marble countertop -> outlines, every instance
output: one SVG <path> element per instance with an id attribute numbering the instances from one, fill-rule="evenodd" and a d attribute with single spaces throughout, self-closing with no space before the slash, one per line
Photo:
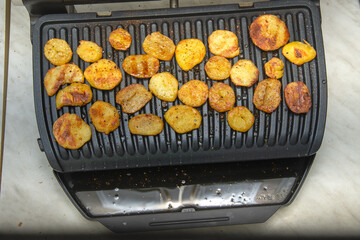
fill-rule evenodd
<path id="1" fill-rule="evenodd" d="M 328 108 L 326 128 L 323 142 L 303 187 L 292 204 L 279 210 L 266 223 L 231 226 L 133 234 L 126 234 L 127 238 L 164 238 L 170 235 L 175 239 L 206 236 L 211 239 L 233 237 L 266 236 L 270 235 L 285 236 L 317 236 L 321 235 L 342 236 L 360 236 L 360 128 L 357 124 L 360 118 L 360 81 L 356 78 L 360 77 L 360 46 L 358 42 L 360 38 L 360 12 L 359 1 L 339 1 L 321 0 L 322 23 L 328 78 Z M 56 181 L 44 153 L 40 151 L 36 140 L 39 136 L 35 117 L 32 84 L 32 48 L 30 40 L 29 16 L 24 6 L 12 6 L 9 84 L 8 90 L 5 153 L 2 189 L 0 200 L 0 236 L 4 234 L 31 234 L 35 237 L 53 237 L 59 234 L 80 234 L 90 239 L 100 238 L 105 234 L 111 238 L 119 238 L 98 222 L 86 220 L 76 209 Z M 0 45 L 2 51 L 4 44 L 4 5 L 3 0 L 0 4 Z M 3 68 L 3 51 L 0 55 L 0 67 Z M 0 80 L 3 74 L 1 70 Z"/>

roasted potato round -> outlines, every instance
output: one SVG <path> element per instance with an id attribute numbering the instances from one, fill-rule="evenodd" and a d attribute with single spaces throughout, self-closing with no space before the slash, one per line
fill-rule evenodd
<path id="1" fill-rule="evenodd" d="M 283 47 L 282 52 L 285 57 L 291 62 L 297 65 L 301 65 L 312 60 L 316 57 L 316 52 L 315 50 L 309 43 L 304 40 L 305 44 L 301 42 L 295 41 L 287 44 Z"/>
<path id="2" fill-rule="evenodd" d="M 201 62 L 202 62 L 203 58 L 205 57 L 206 51 L 204 44 L 198 39 L 184 39 L 186 40 L 181 40 L 176 47 L 175 54 L 177 63 L 178 63 L 182 70 L 187 71 L 188 71 Z"/>
<path id="3" fill-rule="evenodd" d="M 149 84 L 149 90 L 157 97 L 162 100 L 170 102 L 175 101 L 176 98 L 178 94 L 178 84 L 179 86 L 177 79 L 171 74 L 167 72 L 163 72 L 161 73 L 155 74 L 155 75 L 151 77 Z"/>
<path id="4" fill-rule="evenodd" d="M 235 104 L 235 94 L 233 89 L 228 85 L 224 83 L 218 82 L 217 82 L 210 88 L 209 95 L 209 103 L 212 108 L 219 112 L 224 112 L 228 111 L 232 109 L 234 104 Z"/>
<path id="5" fill-rule="evenodd" d="M 94 42 L 81 40 L 82 41 L 79 41 L 80 44 L 77 49 L 77 53 L 81 59 L 87 62 L 93 62 L 97 61 L 102 58 L 102 48 L 95 43 Z"/>
<path id="6" fill-rule="evenodd" d="M 261 49 L 265 51 L 273 51 L 278 49 L 286 44 L 289 40 L 290 35 L 285 23 L 275 15 L 264 15 L 257 17 L 250 27 L 250 37 L 255 45 Z"/>
<path id="7" fill-rule="evenodd" d="M 171 107 L 165 114 L 165 119 L 170 126 L 174 129 L 174 131 L 180 134 L 185 133 L 191 131 L 200 127 L 202 119 L 201 115 L 198 110 L 192 107 L 184 105 L 178 105 Z"/>
<path id="8" fill-rule="evenodd" d="M 225 57 L 218 56 L 214 56 L 209 59 L 205 65 L 205 70 L 207 75 L 210 79 L 217 80 L 222 80 L 227 79 L 230 75 L 231 65 L 230 61 L 225 58 Z"/>
<path id="9" fill-rule="evenodd" d="M 278 79 L 282 77 L 284 72 L 283 67 L 284 69 L 284 64 L 282 60 L 278 58 L 274 57 L 272 59 L 265 64 L 265 73 L 268 77 L 276 79 Z"/>
<path id="10" fill-rule="evenodd" d="M 116 108 L 109 103 L 101 101 L 96 101 L 89 109 L 89 116 L 94 126 L 98 132 L 102 132 L 103 133 L 108 134 L 118 128 L 120 124 L 120 117 L 118 112 Z"/>
<path id="11" fill-rule="evenodd" d="M 194 107 L 199 107 L 205 103 L 207 101 L 209 93 L 209 89 L 206 83 L 203 82 L 199 80 L 192 80 L 182 85 L 182 86 L 178 92 L 178 96 L 180 101 L 184 103 L 186 105 Z"/>
<path id="12" fill-rule="evenodd" d="M 132 40 L 131 36 L 128 31 L 125 30 L 121 28 L 118 28 L 110 33 L 109 37 L 109 41 L 112 47 L 118 50 L 122 50 L 124 51 L 128 49 L 130 47 Z"/>
<path id="13" fill-rule="evenodd" d="M 238 106 L 229 111 L 229 112 L 227 116 L 227 120 L 229 124 L 229 125 L 233 130 L 241 132 L 246 132 L 253 126 L 255 119 L 253 115 L 249 110 L 249 109 L 243 106 Z"/>
<path id="14" fill-rule="evenodd" d="M 139 135 L 143 135 L 152 136 L 157 135 L 163 131 L 163 122 L 160 117 L 157 116 L 153 114 L 140 114 L 130 119 L 128 124 L 130 132 L 133 134 Z"/>
<path id="15" fill-rule="evenodd" d="M 47 59 L 54 65 L 58 65 L 56 66 L 62 65 L 69 62 L 71 59 L 73 54 L 71 49 L 67 42 L 61 39 L 53 38 L 49 40 L 48 40 L 44 47 L 44 54 Z"/>
<path id="16" fill-rule="evenodd" d="M 236 85 L 239 86 L 249 87 L 251 86 L 258 81 L 259 74 L 259 70 L 258 69 L 251 60 L 242 59 L 235 63 L 231 69 L 230 74 L 231 81 Z"/>
<path id="17" fill-rule="evenodd" d="M 110 90 L 112 89 L 120 83 L 122 79 L 122 74 L 119 68 L 113 61 L 106 59 L 102 59 L 87 67 L 84 73 L 86 79 L 90 84 L 93 87 L 102 90 Z"/>
<path id="18" fill-rule="evenodd" d="M 307 113 L 311 107 L 312 106 L 312 102 L 311 97 L 309 90 L 306 85 L 302 82 L 300 81 L 296 81 L 298 82 L 294 82 L 290 83 L 286 86 L 284 91 L 285 95 L 285 100 L 287 105 L 291 111 L 298 114 L 303 113 Z"/>
<path id="19" fill-rule="evenodd" d="M 90 126 L 77 115 L 75 114 L 65 113 L 53 123 L 53 130 L 54 136 L 56 140 L 62 148 L 73 149 L 78 149 L 84 145 L 88 141 L 91 139 L 91 130 Z"/>
<path id="20" fill-rule="evenodd" d="M 239 55 L 239 47 L 238 40 L 237 36 L 233 32 L 225 30 L 217 30 L 213 32 L 212 32 L 210 36 L 208 37 L 209 49 L 212 54 L 220 56 L 227 58 L 232 58 L 238 55 Z"/>
<path id="21" fill-rule="evenodd" d="M 253 102 L 256 108 L 267 113 L 271 113 L 279 106 L 281 99 L 280 91 L 281 87 L 281 83 L 279 80 L 273 79 L 266 79 L 258 83 L 257 87 L 255 89 L 253 98 Z"/>
<path id="22" fill-rule="evenodd" d="M 72 83 L 72 84 L 60 90 L 56 96 L 56 105 L 57 109 L 59 109 L 64 106 L 83 106 L 90 102 L 92 98 L 92 92 L 90 86 L 86 84 L 78 83 Z"/>
<path id="23" fill-rule="evenodd" d="M 136 112 L 146 105 L 151 99 L 152 98 L 152 94 L 141 84 L 132 84 L 122 89 L 117 93 L 116 98 L 116 102 L 122 106 L 122 111 L 126 113 L 130 113 L 131 114 Z"/>
<path id="24" fill-rule="evenodd" d="M 172 59 L 175 52 L 175 47 L 176 49 L 174 42 L 168 37 L 164 35 L 159 32 L 154 32 L 146 37 L 143 43 L 143 48 L 146 53 L 160 60 L 169 61 Z"/>
<path id="25" fill-rule="evenodd" d="M 159 68 L 159 60 L 150 55 L 131 55 L 127 57 L 126 57 L 122 65 L 125 72 L 135 77 L 140 78 L 149 78 L 158 72 Z"/>

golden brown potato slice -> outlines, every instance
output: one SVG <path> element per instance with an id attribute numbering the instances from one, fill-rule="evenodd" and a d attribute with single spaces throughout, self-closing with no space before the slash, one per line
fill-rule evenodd
<path id="1" fill-rule="evenodd" d="M 140 114 L 130 119 L 128 124 L 130 132 L 133 134 L 139 135 L 143 135 L 152 136 L 157 135 L 163 131 L 163 122 L 160 117 L 157 116 L 153 114 Z"/>
<path id="2" fill-rule="evenodd" d="M 177 79 L 171 74 L 167 72 L 163 72 L 161 73 L 155 74 L 155 75 L 151 77 L 149 84 L 149 90 L 157 97 L 162 100 L 170 102 L 175 101 L 176 98 L 178 94 L 178 84 L 179 86 Z"/>
<path id="3" fill-rule="evenodd" d="M 191 131 L 200 127 L 202 119 L 201 115 L 198 110 L 192 107 L 184 105 L 178 105 L 171 107 L 165 114 L 165 119 L 167 122 L 174 130 L 175 131 L 180 134 L 185 133 Z"/>
<path id="4" fill-rule="evenodd" d="M 217 82 L 210 88 L 209 95 L 209 103 L 212 108 L 219 112 L 224 112 L 228 111 L 232 109 L 234 104 L 235 104 L 235 94 L 233 89 L 228 85 L 224 83 L 218 82 Z"/>
<path id="5" fill-rule="evenodd" d="M 86 84 L 78 83 L 73 83 L 69 86 L 65 87 L 65 88 L 60 90 L 56 96 L 56 105 L 57 109 L 59 109 L 64 106 L 83 106 L 90 102 L 92 98 L 92 92 L 90 86 Z"/>
<path id="6" fill-rule="evenodd" d="M 169 61 L 171 60 L 175 52 L 175 45 L 173 41 L 168 37 L 164 35 L 159 32 L 154 32 L 146 37 L 143 43 L 143 48 L 146 53 L 160 60 Z"/>
<path id="7" fill-rule="evenodd" d="M 225 30 L 216 30 L 208 37 L 209 49 L 212 54 L 220 56 L 227 58 L 232 58 L 238 55 L 239 55 L 239 48 L 238 39 L 236 35 L 233 32 Z"/>
<path id="8" fill-rule="evenodd" d="M 242 86 L 249 87 L 251 86 L 258 81 L 259 74 L 259 70 L 258 69 L 251 60 L 242 59 L 235 63 L 231 69 L 230 73 L 230 77 L 233 83 L 238 86 Z"/>
<path id="9" fill-rule="evenodd" d="M 204 104 L 207 100 L 209 95 L 209 89 L 206 83 L 203 82 L 199 80 L 192 80 L 182 85 L 178 93 L 178 96 L 181 102 L 182 102 L 186 105 L 194 107 L 199 107 Z"/>
<path id="10" fill-rule="evenodd" d="M 102 90 L 110 90 L 112 89 L 120 83 L 122 79 L 122 74 L 119 68 L 113 61 L 106 59 L 102 59 L 87 67 L 84 73 L 86 79 L 92 87 Z"/>
<path id="11" fill-rule="evenodd" d="M 84 144 L 91 139 L 91 130 L 90 126 L 77 115 L 75 114 L 65 113 L 59 118 L 54 122 L 53 129 L 54 136 L 56 140 L 62 148 L 73 149 L 78 149 L 84 145 Z"/>
<path id="12" fill-rule="evenodd" d="M 255 89 L 253 98 L 253 102 L 256 108 L 267 113 L 271 113 L 279 106 L 281 99 L 280 91 L 281 87 L 281 83 L 279 80 L 273 79 L 266 79 L 258 83 L 257 87 Z"/>
<path id="13" fill-rule="evenodd" d="M 94 126 L 98 132 L 102 132 L 103 133 L 108 134 L 118 128 L 120 124 L 120 118 L 119 114 L 117 110 L 114 106 L 109 103 L 101 101 L 97 101 L 90 107 L 89 112 L 89 116 Z"/>
<path id="14" fill-rule="evenodd" d="M 81 40 L 82 41 L 79 41 L 80 44 L 77 49 L 77 53 L 81 59 L 87 62 L 93 62 L 97 61 L 102 58 L 102 48 L 95 43 L 94 42 Z"/>
<path id="15" fill-rule="evenodd" d="M 249 109 L 243 106 L 238 106 L 229 111 L 229 112 L 227 116 L 227 120 L 229 124 L 229 125 L 233 130 L 241 132 L 246 132 L 253 126 L 255 119 L 253 115 L 249 110 Z"/>
<path id="16" fill-rule="evenodd" d="M 290 110 L 295 113 L 307 113 L 311 107 L 312 106 L 312 102 L 311 97 L 309 90 L 303 82 L 299 81 L 297 82 L 293 82 L 288 84 L 284 90 L 286 103 Z"/>
<path id="17" fill-rule="evenodd" d="M 306 43 L 295 41 L 285 45 L 282 50 L 283 55 L 291 62 L 297 65 L 301 65 L 312 60 L 316 57 L 316 52 L 315 50 L 308 42 L 304 41 Z"/>
<path id="18" fill-rule="evenodd" d="M 143 85 L 139 84 L 132 84 L 122 89 L 117 93 L 116 98 L 116 102 L 122 106 L 122 111 L 126 113 L 134 113 L 141 109 L 143 107 L 151 100 L 152 96 L 152 95 Z"/>
<path id="19" fill-rule="evenodd" d="M 289 40 L 290 35 L 285 23 L 275 15 L 264 15 L 257 17 L 250 27 L 250 36 L 254 44 L 261 49 L 265 51 L 273 51 L 278 49 L 286 44 Z"/>
<path id="20" fill-rule="evenodd" d="M 67 42 L 61 39 L 54 38 L 49 40 L 48 41 L 44 47 L 44 54 L 47 59 L 54 65 L 58 65 L 56 66 L 62 65 L 68 63 L 71 59 L 73 54 L 71 49 Z"/>
<path id="21" fill-rule="evenodd" d="M 282 77 L 283 75 L 284 69 L 283 71 L 284 65 L 284 64 L 282 60 L 278 58 L 274 57 L 272 59 L 265 64 L 265 72 L 267 76 L 271 78 L 278 79 Z"/>
<path id="22" fill-rule="evenodd" d="M 122 50 L 124 51 L 128 49 L 130 47 L 132 40 L 131 36 L 128 31 L 125 30 L 121 28 L 118 28 L 110 33 L 109 37 L 109 41 L 112 47 L 118 50 Z"/>
<path id="23" fill-rule="evenodd" d="M 135 77 L 140 78 L 149 78 L 158 72 L 159 68 L 159 60 L 150 55 L 131 55 L 127 57 L 126 57 L 122 65 L 125 72 Z"/>
<path id="24" fill-rule="evenodd" d="M 73 64 L 65 64 L 60 66 L 59 66 L 49 69 L 44 79 L 44 85 L 48 95 L 51 96 L 55 94 L 57 92 L 61 85 L 63 85 L 67 83 L 83 83 L 84 81 L 84 77 L 83 73 L 79 67 L 77 65 Z"/>
<path id="25" fill-rule="evenodd" d="M 212 56 L 205 65 L 205 70 L 209 78 L 215 80 L 222 80 L 227 79 L 230 75 L 231 65 L 230 61 L 223 57 L 219 56 Z"/>
<path id="26" fill-rule="evenodd" d="M 184 39 L 186 40 L 181 40 L 176 47 L 175 54 L 177 62 L 183 71 L 188 71 L 201 62 L 202 62 L 203 58 L 205 57 L 206 51 L 204 44 L 198 39 Z"/>

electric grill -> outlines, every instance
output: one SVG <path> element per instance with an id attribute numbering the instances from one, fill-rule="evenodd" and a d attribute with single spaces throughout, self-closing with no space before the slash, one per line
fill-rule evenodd
<path id="1" fill-rule="evenodd" d="M 112 12 L 105 14 L 72 12 L 73 5 L 87 1 L 29 1 L 23 0 L 31 18 L 31 38 L 33 46 L 33 74 L 35 109 L 40 137 L 38 141 L 41 150 L 45 153 L 58 181 L 79 211 L 88 219 L 97 220 L 115 232 L 185 228 L 264 222 L 282 206 L 290 204 L 299 190 L 308 172 L 322 141 L 325 125 L 327 102 L 327 85 L 319 3 L 315 1 L 272 1 L 249 4 L 208 6 L 149 10 Z M 43 85 L 44 76 L 53 65 L 44 57 L 43 48 L 48 40 L 55 37 L 66 40 L 74 52 L 72 61 L 84 71 L 90 64 L 83 61 L 75 53 L 80 39 L 93 41 L 103 48 L 103 58 L 110 59 L 120 66 L 127 55 L 144 54 L 142 43 L 148 34 L 158 31 L 171 38 L 175 44 L 185 38 L 198 38 L 205 44 L 207 51 L 205 58 L 198 66 L 188 72 L 181 71 L 174 58 L 169 62 L 160 61 L 160 72 L 168 71 L 178 79 L 180 86 L 190 80 L 199 79 L 211 86 L 216 82 L 207 77 L 204 68 L 206 61 L 212 56 L 208 49 L 207 37 L 216 29 L 225 29 L 234 32 L 239 37 L 240 55 L 230 60 L 233 65 L 240 59 L 251 59 L 259 69 L 259 81 L 265 79 L 263 65 L 275 55 L 285 62 L 284 75 L 281 79 L 282 85 L 282 100 L 278 109 L 269 115 L 256 109 L 252 103 L 253 93 L 256 85 L 249 88 L 237 87 L 228 79 L 223 82 L 232 86 L 236 94 L 236 106 L 246 106 L 255 115 L 255 125 L 246 133 L 234 132 L 226 122 L 226 113 L 215 112 L 207 103 L 198 109 L 203 117 L 201 128 L 185 134 L 176 134 L 165 121 L 164 131 L 157 136 L 141 136 L 131 135 L 127 127 L 128 120 L 136 114 L 153 113 L 164 119 L 164 113 L 173 105 L 181 104 L 178 99 L 174 103 L 162 101 L 154 97 L 145 107 L 135 114 L 123 114 L 120 107 L 115 101 L 115 95 L 122 88 L 133 83 L 141 83 L 148 87 L 148 80 L 137 79 L 127 74 L 121 69 L 124 78 L 114 90 L 104 91 L 92 88 L 93 94 L 92 103 L 98 100 L 109 102 L 117 108 L 121 116 L 120 127 L 108 135 L 96 132 L 87 114 L 91 104 L 81 107 L 67 107 L 57 110 L 54 97 L 48 96 Z M 256 17 L 263 14 L 273 14 L 279 16 L 286 24 L 290 33 L 290 41 L 307 41 L 317 50 L 317 57 L 312 61 L 301 66 L 295 65 L 286 60 L 279 50 L 271 52 L 262 51 L 254 45 L 249 37 L 248 27 Z M 52 127 L 56 119 L 66 112 L 75 113 L 90 125 L 92 132 L 92 139 L 78 150 L 68 150 L 60 147 L 54 139 Z M 285 86 L 291 81 L 302 81 L 309 87 L 313 105 L 307 114 L 293 114 L 286 106 L 283 93 Z M 130 49 L 126 52 L 114 50 L 108 41 L 110 32 L 119 27 L 128 30 L 133 39 Z"/>

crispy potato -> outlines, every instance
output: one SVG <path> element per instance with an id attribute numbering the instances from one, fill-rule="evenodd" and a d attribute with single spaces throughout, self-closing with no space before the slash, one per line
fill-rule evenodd
<path id="1" fill-rule="evenodd" d="M 121 28 L 118 28 L 110 33 L 109 37 L 109 41 L 112 47 L 118 50 L 122 50 L 124 51 L 128 49 L 130 47 L 132 40 L 131 36 L 128 31 L 125 30 Z"/>
<path id="2" fill-rule="evenodd" d="M 91 130 L 90 126 L 77 115 L 75 114 L 65 113 L 53 123 L 53 133 L 56 140 L 62 148 L 73 149 L 78 149 L 84 145 L 88 141 L 91 139 Z"/>
<path id="3" fill-rule="evenodd" d="M 282 60 L 278 58 L 274 57 L 272 59 L 265 64 L 265 74 L 269 77 L 274 79 L 278 79 L 282 77 L 284 72 L 283 67 L 284 69 L 284 64 Z"/>
<path id="4" fill-rule="evenodd" d="M 71 49 L 67 42 L 61 39 L 53 38 L 49 40 L 48 40 L 44 47 L 44 54 L 47 59 L 54 65 L 58 65 L 56 66 L 62 65 L 68 63 L 71 59 L 73 54 Z"/>
<path id="5" fill-rule="evenodd" d="M 84 81 L 84 77 L 83 73 L 79 67 L 77 65 L 73 64 L 66 64 L 59 66 L 49 69 L 44 79 L 44 85 L 48 95 L 52 96 L 57 92 L 61 85 L 63 85 L 67 83 L 83 83 Z"/>
<path id="6" fill-rule="evenodd" d="M 122 79 L 122 74 L 119 68 L 113 61 L 106 59 L 102 59 L 87 67 L 84 73 L 86 79 L 92 87 L 102 90 L 110 90 L 112 89 L 120 83 Z"/>
<path id="7" fill-rule="evenodd" d="M 209 49 L 212 54 L 220 56 L 227 58 L 232 58 L 238 55 L 239 55 L 239 47 L 238 40 L 237 36 L 233 32 L 225 30 L 217 30 L 213 32 L 212 32 L 210 36 L 208 37 Z"/>
<path id="8" fill-rule="evenodd" d="M 231 65 L 230 61 L 225 58 L 225 57 L 218 56 L 214 56 L 209 59 L 205 65 L 205 69 L 206 73 L 210 79 L 217 80 L 223 80 L 227 79 L 230 75 Z"/>
<path id="9" fill-rule="evenodd" d="M 249 109 L 243 106 L 238 106 L 229 111 L 229 112 L 227 116 L 227 120 L 229 125 L 233 130 L 241 132 L 246 132 L 253 126 L 255 119 L 253 115 L 249 110 Z"/>
<path id="10" fill-rule="evenodd" d="M 83 106 L 90 102 L 92 98 L 92 92 L 90 86 L 86 84 L 78 83 L 72 83 L 71 85 L 64 88 L 64 89 L 60 90 L 56 96 L 56 105 L 57 109 L 59 109 L 64 106 Z"/>
<path id="11" fill-rule="evenodd" d="M 160 117 L 157 116 L 153 114 L 140 114 L 130 119 L 128 124 L 130 132 L 133 134 L 139 135 L 143 135 L 152 136 L 157 135 L 163 131 L 163 122 Z"/>
<path id="12" fill-rule="evenodd" d="M 181 40 L 176 47 L 175 54 L 177 62 L 183 71 L 188 71 L 201 62 L 202 62 L 203 58 L 205 57 L 206 51 L 204 44 L 198 39 L 184 39 L 186 40 Z"/>
<path id="13" fill-rule="evenodd" d="M 182 102 L 186 105 L 194 107 L 199 107 L 204 104 L 207 100 L 209 95 L 209 89 L 206 83 L 203 82 L 199 80 L 192 80 L 182 85 L 178 93 L 178 96 L 181 102 Z"/>
<path id="14" fill-rule="evenodd" d="M 95 43 L 94 42 L 81 40 L 82 41 L 79 41 L 80 44 L 77 49 L 77 53 L 81 59 L 87 62 L 93 62 L 97 61 L 102 58 L 102 48 Z"/>
<path id="15" fill-rule="evenodd" d="M 192 107 L 184 105 L 178 105 L 171 107 L 165 114 L 165 119 L 167 122 L 174 130 L 175 131 L 180 134 L 185 133 L 191 131 L 200 127 L 202 119 L 201 115 L 198 110 Z"/>
<path id="16" fill-rule="evenodd" d="M 250 37 L 255 45 L 261 49 L 265 51 L 273 51 L 278 49 L 286 44 L 289 40 L 290 35 L 285 23 L 275 15 L 264 15 L 257 17 L 250 27 Z"/>
<path id="17" fill-rule="evenodd" d="M 209 95 L 209 103 L 212 108 L 219 112 L 224 112 L 228 111 L 232 109 L 234 104 L 235 104 L 235 94 L 233 89 L 228 85 L 224 83 L 217 82 L 210 88 Z"/>
<path id="18" fill-rule="evenodd" d="M 259 70 L 258 69 L 251 60 L 241 59 L 231 67 L 230 76 L 231 80 L 235 85 L 240 86 L 250 87 L 251 86 L 258 81 L 259 74 Z"/>
<path id="19" fill-rule="evenodd" d="M 108 134 L 118 128 L 120 124 L 120 118 L 119 114 L 117 110 L 114 106 L 109 103 L 101 101 L 96 101 L 89 109 L 89 116 L 92 122 L 92 123 L 98 132 L 102 132 L 103 133 Z"/>
<path id="20" fill-rule="evenodd" d="M 152 94 L 141 84 L 132 84 L 122 89 L 117 93 L 116 98 L 116 102 L 122 106 L 122 111 L 126 113 L 134 113 L 141 109 L 143 107 L 151 100 L 152 96 Z"/>
<path id="21" fill-rule="evenodd" d="M 290 110 L 295 113 L 307 113 L 311 107 L 312 106 L 312 102 L 311 97 L 309 90 L 303 82 L 299 81 L 297 82 L 293 82 L 288 84 L 284 90 L 286 103 Z"/>
<path id="22" fill-rule="evenodd" d="M 160 60 L 169 61 L 172 59 L 175 52 L 175 47 L 176 49 L 174 42 L 168 37 L 164 35 L 159 32 L 154 32 L 146 37 L 142 45 L 145 52 L 150 55 Z"/>
<path id="23" fill-rule="evenodd" d="M 281 87 L 281 83 L 279 80 L 273 79 L 266 79 L 258 83 L 257 87 L 255 89 L 253 98 L 253 102 L 256 108 L 267 113 L 271 113 L 279 106 L 281 99 L 280 91 Z"/>
<path id="24" fill-rule="evenodd" d="M 178 94 L 178 84 L 179 86 L 177 79 L 171 74 L 167 72 L 163 72 L 161 73 L 155 74 L 155 75 L 151 77 L 149 84 L 149 90 L 157 97 L 162 100 L 170 102 L 175 101 L 176 98 Z"/>
<path id="25" fill-rule="evenodd" d="M 316 57 L 316 52 L 315 50 L 309 43 L 304 40 L 305 44 L 301 42 L 295 41 L 287 44 L 283 47 L 282 52 L 285 57 L 291 62 L 297 65 L 301 65 L 312 60 Z"/>
<path id="26" fill-rule="evenodd" d="M 150 55 L 131 55 L 127 57 L 126 57 L 122 65 L 125 72 L 135 77 L 140 78 L 149 78 L 158 72 L 159 68 L 159 60 Z"/>

